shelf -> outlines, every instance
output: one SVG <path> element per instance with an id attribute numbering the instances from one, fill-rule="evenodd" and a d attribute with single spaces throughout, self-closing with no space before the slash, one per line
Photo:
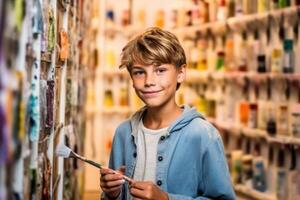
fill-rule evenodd
<path id="1" fill-rule="evenodd" d="M 128 108 L 130 107 L 114 106 L 116 107 L 106 108 L 108 107 L 101 109 L 101 111 L 102 113 L 107 115 L 118 114 L 128 114 L 132 113 L 132 109 Z"/>
<path id="2" fill-rule="evenodd" d="M 179 28 L 170 29 L 170 31 L 174 32 L 176 34 L 193 34 L 198 31 L 204 34 L 208 34 L 208 31 L 212 31 L 213 34 L 225 34 L 226 32 L 227 27 L 228 27 L 233 30 L 244 30 L 251 26 L 261 27 L 265 27 L 271 18 L 275 20 L 279 21 L 278 19 L 283 15 L 287 16 L 291 18 L 294 16 L 297 16 L 297 12 L 300 7 L 294 6 L 291 7 L 278 9 L 278 10 L 269 11 L 262 13 L 249 14 L 247 15 L 233 17 L 229 18 L 226 20 L 222 21 L 210 22 L 203 24 L 191 26 L 187 26 Z"/>
<path id="3" fill-rule="evenodd" d="M 256 200 L 277 200 L 276 196 L 272 194 L 260 192 L 251 188 L 247 187 L 243 185 L 235 185 L 234 188 L 237 193 L 240 193 L 249 197 Z"/>
<path id="4" fill-rule="evenodd" d="M 207 71 L 203 71 L 191 69 L 188 69 L 186 73 L 187 73 L 186 76 L 186 82 L 190 83 L 199 82 L 207 82 L 209 77 L 209 74 L 211 74 Z"/>
<path id="5" fill-rule="evenodd" d="M 289 136 L 275 136 L 277 137 L 268 136 L 267 139 L 268 142 L 271 143 L 287 144 L 289 144 L 300 145 L 300 138 L 297 138 Z"/>
<path id="6" fill-rule="evenodd" d="M 256 129 L 248 128 L 245 127 L 241 129 L 243 135 L 253 138 L 266 138 L 267 136 L 267 132 L 263 130 L 260 129 Z"/>
<path id="7" fill-rule="evenodd" d="M 300 81 L 300 73 L 277 73 L 269 72 L 265 73 L 249 72 L 241 72 L 237 71 L 229 72 L 217 71 L 213 72 L 207 71 L 194 70 L 188 69 L 187 72 L 187 77 L 186 81 L 189 82 L 207 82 L 211 78 L 215 80 L 235 80 L 247 78 L 253 81 L 258 82 L 266 81 L 266 80 L 270 79 L 274 80 L 275 79 L 284 79 L 292 81 Z"/>
<path id="8" fill-rule="evenodd" d="M 106 70 L 103 70 L 102 76 L 105 77 L 105 76 L 109 77 L 116 76 L 128 76 L 129 78 L 129 75 L 126 69 L 114 69 L 110 70 L 104 69 Z"/>
<path id="9" fill-rule="evenodd" d="M 217 128 L 227 131 L 234 135 L 239 136 L 241 135 L 241 128 L 237 126 L 231 125 L 227 123 L 222 123 L 212 119 L 213 118 L 209 118 L 209 121 L 214 124 Z"/>
<path id="10" fill-rule="evenodd" d="M 125 36 L 130 37 L 144 30 L 145 28 L 146 27 L 133 26 L 135 25 L 122 26 L 114 24 L 110 24 L 106 26 L 105 30 L 105 34 L 109 35 L 120 34 L 124 35 Z"/>
<path id="11" fill-rule="evenodd" d="M 300 145 L 300 138 L 298 138 L 290 136 L 284 136 L 280 135 L 270 136 L 265 130 L 248 128 L 246 127 L 241 127 L 228 124 L 224 123 L 217 122 L 216 120 L 212 118 L 208 118 L 207 120 L 218 128 L 222 130 L 225 130 L 234 135 L 238 136 L 243 135 L 247 137 L 259 139 L 264 139 L 269 143 L 289 144 Z"/>

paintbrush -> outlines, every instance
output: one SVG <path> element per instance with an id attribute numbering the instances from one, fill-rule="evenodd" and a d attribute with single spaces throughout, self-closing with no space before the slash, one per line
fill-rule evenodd
<path id="1" fill-rule="evenodd" d="M 105 168 L 100 164 L 95 162 L 84 157 L 79 155 L 73 151 L 68 147 L 63 144 L 59 144 L 56 149 L 56 155 L 60 157 L 67 158 L 74 158 L 79 159 L 96 167 L 100 169 Z M 127 182 L 132 183 L 133 181 L 132 179 L 124 175 L 123 176 L 124 180 L 129 181 Z M 115 172 L 113 173 L 119 174 L 119 172 L 112 170 Z M 106 169 L 108 169 L 107 167 Z"/>

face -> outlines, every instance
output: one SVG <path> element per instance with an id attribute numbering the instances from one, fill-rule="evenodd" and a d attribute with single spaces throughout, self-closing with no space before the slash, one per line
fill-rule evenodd
<path id="1" fill-rule="evenodd" d="M 165 105 L 169 103 L 175 103 L 175 96 L 177 83 L 182 83 L 185 77 L 185 66 L 180 67 L 182 68 L 177 68 L 173 65 L 169 64 L 163 64 L 158 66 L 152 65 L 145 66 L 136 64 L 132 68 L 130 73 L 133 82 L 133 86 L 137 94 L 142 101 L 149 107 L 159 107 Z"/>

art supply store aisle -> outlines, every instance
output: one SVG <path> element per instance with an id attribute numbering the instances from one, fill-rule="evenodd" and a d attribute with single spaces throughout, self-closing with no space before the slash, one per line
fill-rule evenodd
<path id="1" fill-rule="evenodd" d="M 125 69 L 119 69 L 121 51 L 126 42 L 149 27 L 155 26 L 172 32 L 178 37 L 185 50 L 187 58 L 187 73 L 185 81 L 177 92 L 176 100 L 179 105 L 187 104 L 196 108 L 218 129 L 223 140 L 232 182 L 238 199 L 285 200 L 300 200 L 300 56 L 300 0 L 151 0 L 127 0 L 123 1 L 105 0 L 14 0 L 10 1 L 0 0 L 0 199 L 99 199 L 100 192 L 99 173 L 99 164 L 107 167 L 114 132 L 119 123 L 129 117 L 144 105 L 134 93 L 130 77 Z"/>

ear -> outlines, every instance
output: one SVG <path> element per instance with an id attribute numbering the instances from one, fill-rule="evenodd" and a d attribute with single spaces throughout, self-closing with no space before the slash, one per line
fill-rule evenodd
<path id="1" fill-rule="evenodd" d="M 176 69 L 178 70 L 177 73 L 178 71 L 177 79 L 177 83 L 181 83 L 185 80 L 186 76 L 186 64 L 182 65 L 180 68 Z"/>

